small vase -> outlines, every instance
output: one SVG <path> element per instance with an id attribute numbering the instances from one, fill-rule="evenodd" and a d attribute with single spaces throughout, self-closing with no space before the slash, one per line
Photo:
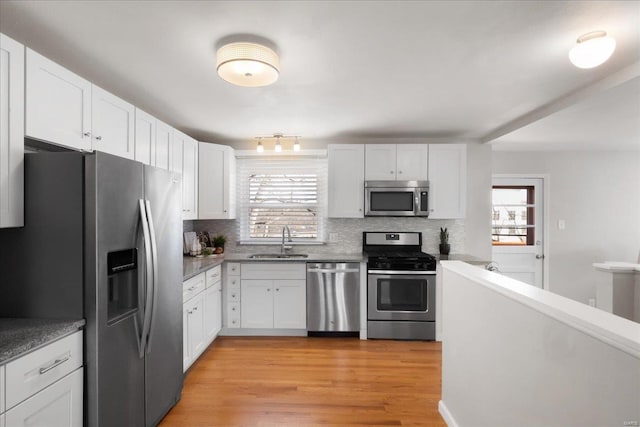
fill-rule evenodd
<path id="1" fill-rule="evenodd" d="M 216 254 L 220 254 L 224 253 L 224 245 L 217 245 L 219 246 L 215 246 L 215 250 L 214 250 Z"/>
<path id="2" fill-rule="evenodd" d="M 444 255 L 448 255 L 450 252 L 450 244 L 446 243 L 446 244 L 441 243 L 440 245 L 439 243 L 439 248 L 440 254 Z"/>

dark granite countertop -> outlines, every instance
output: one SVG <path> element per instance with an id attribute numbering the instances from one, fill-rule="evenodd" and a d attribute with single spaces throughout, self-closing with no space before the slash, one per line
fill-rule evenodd
<path id="1" fill-rule="evenodd" d="M 3 365 L 12 360 L 40 347 L 74 332 L 82 328 L 85 324 L 85 320 L 36 319 L 14 318 L 0 318 L 0 365 Z"/>
<path id="2" fill-rule="evenodd" d="M 183 281 L 195 276 L 218 265 L 222 264 L 224 260 L 224 256 L 210 257 L 203 257 L 199 258 L 186 256 L 183 259 Z"/>

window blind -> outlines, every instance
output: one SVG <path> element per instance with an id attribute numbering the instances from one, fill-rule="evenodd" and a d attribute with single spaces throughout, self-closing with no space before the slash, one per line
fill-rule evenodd
<path id="1" fill-rule="evenodd" d="M 289 227 L 294 242 L 319 242 L 324 240 L 325 221 L 326 215 L 327 160 L 315 158 L 280 158 L 267 157 L 263 158 L 238 158 L 239 223 L 239 234 L 241 242 L 281 242 L 282 231 L 285 226 Z"/>

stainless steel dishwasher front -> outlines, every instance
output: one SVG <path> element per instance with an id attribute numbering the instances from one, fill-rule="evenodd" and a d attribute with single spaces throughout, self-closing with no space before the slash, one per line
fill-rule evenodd
<path id="1" fill-rule="evenodd" d="M 307 263 L 307 329 L 309 333 L 318 332 L 358 332 L 360 328 L 360 263 Z"/>

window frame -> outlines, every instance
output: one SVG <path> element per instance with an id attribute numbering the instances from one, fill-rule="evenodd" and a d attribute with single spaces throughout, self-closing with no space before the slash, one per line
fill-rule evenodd
<path id="1" fill-rule="evenodd" d="M 492 198 L 492 225 L 491 242 L 492 246 L 514 246 L 519 247 L 530 246 L 534 246 L 536 241 L 535 236 L 535 229 L 536 225 L 535 214 L 535 187 L 531 185 L 493 185 L 492 190 L 501 189 L 524 190 L 527 192 L 527 199 L 525 205 L 512 205 L 515 206 L 526 206 L 527 222 L 524 226 L 516 227 L 526 229 L 525 241 L 522 243 L 508 242 L 501 242 L 494 240 L 494 236 L 509 236 L 509 234 L 498 234 L 494 233 L 494 229 L 496 228 L 493 223 L 495 220 L 495 205 Z M 514 216 L 513 220 L 516 221 L 516 215 L 514 210 Z M 510 229 L 516 229 L 515 227 Z"/>

